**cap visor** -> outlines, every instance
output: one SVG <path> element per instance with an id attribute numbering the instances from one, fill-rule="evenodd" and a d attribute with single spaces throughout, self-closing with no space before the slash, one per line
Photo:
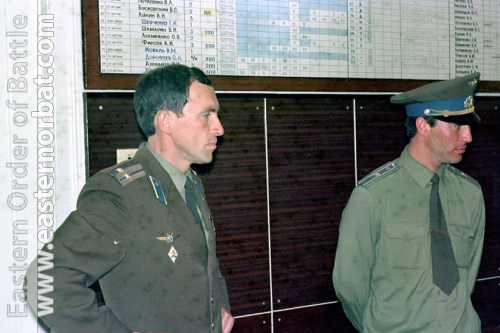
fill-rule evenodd
<path id="1" fill-rule="evenodd" d="M 446 117 L 442 116 L 432 116 L 435 118 L 441 121 L 452 123 L 459 125 L 468 125 L 472 126 L 477 125 L 480 121 L 481 120 L 479 116 L 474 112 L 468 114 L 456 116 L 450 116 Z"/>

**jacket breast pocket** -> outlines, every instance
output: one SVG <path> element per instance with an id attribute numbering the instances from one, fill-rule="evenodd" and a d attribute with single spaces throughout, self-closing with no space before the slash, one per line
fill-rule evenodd
<path id="1" fill-rule="evenodd" d="M 428 249 L 426 249 L 426 237 L 428 234 L 428 230 L 422 224 L 412 223 L 406 223 L 402 224 L 392 224 L 386 225 L 387 241 L 387 256 L 390 266 L 394 268 L 416 269 L 421 267 L 427 263 L 425 259 L 428 254 Z"/>
<path id="2" fill-rule="evenodd" d="M 451 224 L 450 222 L 448 225 L 448 230 L 451 238 L 455 256 L 455 259 L 458 267 L 462 267 L 466 268 L 469 267 L 470 244 L 472 235 L 471 234 L 471 228 L 467 226 Z"/>

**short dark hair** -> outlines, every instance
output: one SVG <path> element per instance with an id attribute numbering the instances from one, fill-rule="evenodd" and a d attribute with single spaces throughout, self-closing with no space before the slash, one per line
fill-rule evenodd
<path id="1" fill-rule="evenodd" d="M 417 131 L 416 124 L 416 120 L 420 117 L 407 117 L 405 123 L 407 136 L 411 139 L 412 138 L 416 135 Z M 431 116 L 425 116 L 421 118 L 424 118 L 431 127 L 434 127 L 436 123 L 436 118 L 435 118 Z"/>
<path id="2" fill-rule="evenodd" d="M 188 101 L 190 85 L 195 81 L 199 82 L 205 85 L 212 86 L 211 80 L 199 69 L 195 67 L 188 67 L 184 65 L 177 64 L 173 64 L 150 71 L 142 75 L 137 84 L 134 99 L 134 105 L 136 117 L 139 124 L 147 138 L 155 134 L 154 122 L 154 118 L 157 112 L 161 110 L 168 110 L 174 112 L 178 117 L 182 117 L 182 110 Z"/>

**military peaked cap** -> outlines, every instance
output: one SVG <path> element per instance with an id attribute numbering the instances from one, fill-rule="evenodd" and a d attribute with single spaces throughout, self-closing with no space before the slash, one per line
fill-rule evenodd
<path id="1" fill-rule="evenodd" d="M 449 80 L 431 83 L 420 87 L 391 97 L 392 104 L 404 104 L 408 116 L 415 117 L 433 116 L 440 120 L 453 123 L 461 124 L 474 124 L 480 121 L 479 116 L 475 113 L 473 96 L 479 82 L 480 73 L 474 73 L 469 75 Z"/>

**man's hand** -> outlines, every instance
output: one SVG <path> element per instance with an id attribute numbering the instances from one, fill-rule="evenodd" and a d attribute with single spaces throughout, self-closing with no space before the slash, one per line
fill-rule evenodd
<path id="1" fill-rule="evenodd" d="M 221 309 L 222 313 L 222 332 L 225 333 L 230 333 L 234 324 L 234 317 L 224 308 Z"/>

